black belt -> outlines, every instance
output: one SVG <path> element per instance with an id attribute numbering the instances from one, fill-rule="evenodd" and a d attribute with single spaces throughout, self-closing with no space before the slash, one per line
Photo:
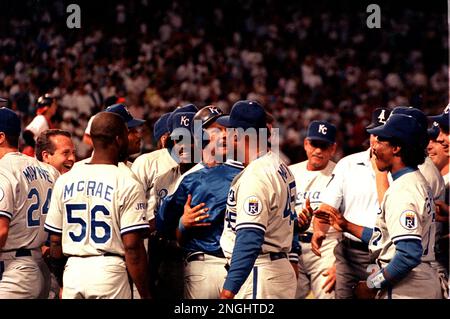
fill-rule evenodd
<path id="1" fill-rule="evenodd" d="M 312 240 L 313 233 L 309 232 L 307 232 L 299 234 L 299 241 L 303 243 L 311 243 L 311 238 Z"/>
<path id="2" fill-rule="evenodd" d="M 278 259 L 287 258 L 287 254 L 283 252 L 277 252 L 279 253 L 271 252 L 270 251 L 269 256 L 272 262 L 273 261 L 278 260 Z M 224 266 L 227 271 L 228 271 L 230 267 L 230 265 L 228 263 Z"/>
<path id="3" fill-rule="evenodd" d="M 31 257 L 32 255 L 31 250 L 29 249 L 21 248 L 16 250 L 15 257 Z"/>
<path id="4" fill-rule="evenodd" d="M 269 253 L 271 261 L 273 261 L 284 258 L 287 258 L 287 254 L 283 252 L 280 252 L 276 253 L 273 252 Z"/>
<path id="5" fill-rule="evenodd" d="M 204 261 L 205 259 L 205 255 L 210 255 L 219 258 L 224 258 L 226 257 L 222 254 L 224 253 L 213 254 L 209 253 L 198 252 L 188 255 L 185 259 L 185 261 L 188 263 L 194 261 Z"/>
<path id="6" fill-rule="evenodd" d="M 369 252 L 368 245 L 367 243 L 352 240 L 349 238 L 345 237 L 342 239 L 342 243 L 347 247 L 359 250 L 366 252 Z"/>

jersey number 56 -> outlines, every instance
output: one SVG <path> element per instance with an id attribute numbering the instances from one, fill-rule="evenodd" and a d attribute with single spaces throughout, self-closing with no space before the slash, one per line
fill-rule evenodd
<path id="1" fill-rule="evenodd" d="M 78 235 L 71 231 L 69 233 L 70 238 L 75 242 L 81 242 L 86 237 L 88 229 L 87 228 L 87 224 L 90 225 L 89 229 L 90 237 L 95 243 L 99 244 L 106 243 L 110 239 L 111 235 L 111 227 L 107 222 L 103 221 L 96 220 L 97 214 L 102 214 L 106 216 L 110 216 L 110 213 L 104 205 L 95 205 L 90 211 L 87 222 L 82 218 L 73 216 L 75 211 L 81 211 L 85 212 L 87 209 L 87 204 L 66 204 L 67 220 L 68 224 L 77 224 L 81 226 L 81 231 Z M 103 229 L 103 235 L 97 237 L 97 233 L 101 231 Z M 86 217 L 86 214 L 81 213 Z"/>

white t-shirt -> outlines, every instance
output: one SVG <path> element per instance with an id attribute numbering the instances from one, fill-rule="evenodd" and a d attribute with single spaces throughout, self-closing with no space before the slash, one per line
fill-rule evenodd
<path id="1" fill-rule="evenodd" d="M 347 220 L 355 224 L 366 227 L 371 228 L 375 227 L 376 218 L 380 208 L 378 201 L 375 176 L 370 159 L 370 150 L 350 155 L 343 158 L 337 163 L 333 171 L 331 180 L 324 192 L 323 191 L 322 202 L 334 207 L 342 212 Z M 361 241 L 354 236 L 344 232 L 345 236 L 357 241 Z"/>

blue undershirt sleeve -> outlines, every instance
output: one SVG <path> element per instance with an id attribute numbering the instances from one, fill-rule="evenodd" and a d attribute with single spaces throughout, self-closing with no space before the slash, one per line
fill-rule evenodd
<path id="1" fill-rule="evenodd" d="M 408 275 L 410 271 L 421 263 L 422 249 L 422 245 L 420 240 L 416 239 L 407 239 L 398 241 L 395 245 L 396 247 L 396 252 L 393 259 L 389 263 L 383 270 L 386 279 L 391 285 L 399 281 Z"/>
<path id="2" fill-rule="evenodd" d="M 233 250 L 230 268 L 223 288 L 230 291 L 235 294 L 238 293 L 241 287 L 249 275 L 261 250 L 261 247 L 264 241 L 264 233 L 261 229 L 251 228 L 244 228 L 237 230 L 235 245 Z"/>
<path id="3" fill-rule="evenodd" d="M 362 234 L 361 240 L 365 243 L 368 244 L 371 238 L 373 233 L 373 229 L 372 228 L 364 227 Z"/>

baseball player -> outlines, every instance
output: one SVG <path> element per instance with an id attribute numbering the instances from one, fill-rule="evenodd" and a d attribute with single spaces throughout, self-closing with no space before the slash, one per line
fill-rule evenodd
<path id="1" fill-rule="evenodd" d="M 170 144 L 171 155 L 179 164 L 166 172 L 155 177 L 154 184 L 151 195 L 156 197 L 151 201 L 152 205 L 148 209 L 151 211 L 147 214 L 152 218 L 156 215 L 162 202 L 166 196 L 171 195 L 177 188 L 179 183 L 195 164 L 192 160 L 193 150 L 193 141 L 191 131 L 191 127 L 195 113 L 191 112 L 181 112 L 175 111 L 169 119 L 170 139 L 169 143 Z M 182 282 L 183 284 L 182 271 L 182 252 L 174 239 L 165 237 L 157 230 L 155 236 L 159 243 L 154 247 L 149 248 L 151 262 L 154 263 L 154 269 L 157 282 L 156 287 L 159 297 L 164 298 L 182 297 L 183 293 Z"/>
<path id="2" fill-rule="evenodd" d="M 157 193 L 154 192 L 154 184 L 156 176 L 161 175 L 178 166 L 177 162 L 171 155 L 171 150 L 172 142 L 168 143 L 171 140 L 164 139 L 164 142 L 162 140 L 163 136 L 168 136 L 171 132 L 172 123 L 169 124 L 169 120 L 174 112 L 172 112 L 162 116 L 155 124 L 154 129 L 154 137 L 158 138 L 158 144 L 160 141 L 162 146 L 164 143 L 164 147 L 148 154 L 143 154 L 136 158 L 132 165 L 131 169 L 143 186 L 145 191 L 148 207 L 148 218 L 151 222 L 154 218 L 154 210 L 149 209 L 152 207 L 155 208 L 156 206 Z M 198 112 L 197 107 L 191 104 L 189 104 L 175 110 L 175 113 L 186 112 Z M 153 224 L 152 230 L 154 230 L 154 226 Z"/>
<path id="3" fill-rule="evenodd" d="M 203 158 L 200 169 L 185 175 L 176 191 L 165 199 L 157 214 L 157 226 L 167 233 L 174 232 L 178 226 L 179 243 L 183 249 L 185 258 L 184 271 L 184 297 L 188 299 L 218 299 L 226 277 L 226 260 L 220 245 L 220 240 L 223 230 L 226 205 L 229 188 L 233 178 L 244 169 L 242 164 L 229 160 L 223 164 L 221 160 L 226 154 L 226 129 L 215 121 L 222 115 L 222 111 L 214 106 L 206 106 L 196 113 L 194 120 L 202 121 L 201 127 L 208 139 L 203 144 Z"/>
<path id="4" fill-rule="evenodd" d="M 47 237 L 43 228 L 54 184 L 59 175 L 58 171 L 51 166 L 18 152 L 18 142 L 21 129 L 19 117 L 11 110 L 6 108 L 0 108 L 0 299 L 9 298 L 47 298 L 49 293 L 50 273 L 42 258 L 41 248 Z"/>
<path id="5" fill-rule="evenodd" d="M 336 127 L 325 121 L 312 121 L 308 127 L 306 137 L 304 141 L 304 147 L 308 158 L 306 161 L 289 166 L 295 177 L 297 190 L 296 203 L 297 214 L 300 215 L 305 205 L 306 198 L 310 198 L 311 208 L 316 209 L 321 203 L 321 194 L 330 180 L 332 172 L 336 164 L 331 159 L 335 152 L 336 148 L 335 138 L 336 132 Z M 322 299 L 334 299 L 335 265 L 334 267 L 335 259 L 333 251 L 340 237 L 340 233 L 331 228 L 322 244 L 321 256 L 315 255 L 311 249 L 311 240 L 313 233 L 313 222 L 306 232 L 299 234 L 299 238 L 301 247 L 301 255 L 299 259 L 299 274 L 296 298 L 306 299 L 311 290 L 315 298 Z"/>
<path id="6" fill-rule="evenodd" d="M 393 180 L 384 196 L 380 211 L 374 228 L 363 227 L 347 221 L 337 210 L 331 209 L 325 212 L 320 209 L 315 212 L 315 216 L 323 218 L 339 230 L 347 231 L 366 242 L 370 242 L 370 250 L 376 257 L 376 264 L 378 268 L 364 281 L 357 284 L 355 291 L 358 297 L 370 297 L 376 294 L 378 298 L 441 298 L 442 295 L 437 272 L 429 263 L 434 260 L 434 250 L 435 230 L 434 225 L 435 207 L 430 187 L 416 166 L 424 161 L 426 154 L 421 141 L 427 134 L 426 129 L 412 115 L 396 114 L 391 115 L 383 126 L 368 130 L 369 134 L 373 134 L 378 138 L 372 147 L 378 170 L 391 172 Z"/>
<path id="7" fill-rule="evenodd" d="M 48 129 L 54 128 L 54 124 L 52 122 L 52 118 L 55 114 L 57 110 L 57 102 L 55 97 L 48 93 L 39 97 L 36 103 L 36 115 L 33 119 L 26 127 L 23 133 L 23 137 L 28 147 L 24 149 L 24 153 L 30 156 L 34 156 L 34 150 L 35 142 L 40 134 L 44 131 Z"/>
<path id="8" fill-rule="evenodd" d="M 448 278 L 449 266 L 449 244 L 448 213 L 449 169 L 449 157 L 448 146 L 442 138 L 439 138 L 440 132 L 439 126 L 435 121 L 433 127 L 429 129 L 430 141 L 427 149 L 429 157 L 441 173 L 445 181 L 446 197 L 444 201 L 440 200 L 435 201 L 437 212 L 436 218 L 437 224 L 437 234 L 435 250 L 436 254 L 436 260 L 444 271 L 446 278 Z M 444 208 L 441 213 L 441 207 Z M 445 205 L 447 205 L 447 209 L 445 209 Z"/>
<path id="9" fill-rule="evenodd" d="M 257 139 L 268 138 L 263 134 L 266 129 L 266 115 L 264 109 L 257 101 L 238 101 L 233 105 L 230 115 L 217 119 L 218 123 L 227 127 L 236 128 L 236 142 L 238 152 L 244 152 L 242 157 L 245 169 L 233 180 L 228 196 L 226 216 L 223 234 L 220 241 L 224 254 L 230 262 L 228 273 L 220 297 L 224 298 L 294 298 L 296 290 L 296 271 L 297 265 L 292 266 L 288 258 L 293 242 L 298 242 L 294 236 L 294 224 L 296 219 L 295 206 L 295 179 L 288 167 L 282 162 L 277 155 L 269 150 L 260 148 Z"/>
<path id="10" fill-rule="evenodd" d="M 57 129 L 50 129 L 41 133 L 37 139 L 36 144 L 36 158 L 40 161 L 49 164 L 57 169 L 62 174 L 68 172 L 73 166 L 75 162 L 75 149 L 70 132 Z"/>
<path id="11" fill-rule="evenodd" d="M 449 234 L 450 230 L 449 225 L 449 159 L 450 155 L 449 148 L 449 106 L 440 115 L 429 117 L 434 120 L 432 129 L 429 130 L 432 136 L 428 148 L 429 156 L 440 172 L 443 177 L 445 185 L 445 199 L 435 200 L 436 208 L 437 234 L 435 250 L 437 266 L 442 279 L 447 281 L 446 288 L 443 295 L 449 297 L 449 292 L 450 288 L 448 279 L 449 275 Z"/>
<path id="12" fill-rule="evenodd" d="M 128 130 L 128 156 L 123 162 L 119 163 L 119 167 L 123 168 L 127 171 L 131 170 L 132 163 L 128 161 L 128 157 L 139 152 L 142 140 L 142 136 L 140 131 L 140 127 L 145 123 L 145 120 L 135 119 L 128 110 L 125 104 L 120 103 L 109 106 L 105 109 L 105 112 L 115 113 L 121 116 L 125 122 L 127 126 Z M 91 156 L 85 159 L 76 163 L 76 165 L 85 163 L 91 161 Z M 126 167 L 128 168 L 123 167 L 123 163 Z"/>
<path id="13" fill-rule="evenodd" d="M 63 277 L 63 299 L 104 298 L 131 298 L 131 288 L 128 280 L 127 269 L 142 298 L 149 298 L 147 275 L 147 259 L 141 233 L 148 231 L 149 226 L 146 217 L 146 208 L 144 192 L 140 184 L 127 173 L 118 167 L 118 163 L 127 157 L 128 142 L 126 125 L 120 116 L 114 113 L 100 112 L 92 122 L 91 132 L 94 148 L 94 153 L 90 162 L 75 167 L 59 179 L 55 186 L 45 229 L 51 233 L 51 256 L 56 259 L 61 258 L 63 253 L 68 258 Z"/>
<path id="14" fill-rule="evenodd" d="M 155 190 L 155 183 L 156 177 L 163 175 L 173 169 L 176 171 L 179 163 L 171 155 L 173 145 L 173 141 L 164 137 L 169 136 L 173 129 L 173 124 L 171 119 L 172 113 L 191 112 L 197 112 L 197 106 L 190 104 L 178 108 L 173 112 L 168 113 L 164 115 L 155 123 L 154 130 L 154 137 L 163 148 L 157 150 L 147 154 L 140 155 L 133 163 L 131 168 L 136 177 L 144 187 L 147 203 L 147 217 L 150 223 L 150 236 L 148 242 L 149 251 L 151 251 L 151 257 L 149 260 L 151 284 L 151 288 L 154 292 L 158 284 L 159 272 L 159 268 L 162 257 L 165 253 L 164 249 L 165 245 L 159 236 L 155 231 L 156 229 L 154 215 L 160 195 L 164 197 L 166 194 L 166 190 L 159 190 L 159 194 Z M 179 175 L 175 174 L 177 176 L 165 180 L 170 184 Z M 160 293 L 153 293 L 157 298 Z"/>

